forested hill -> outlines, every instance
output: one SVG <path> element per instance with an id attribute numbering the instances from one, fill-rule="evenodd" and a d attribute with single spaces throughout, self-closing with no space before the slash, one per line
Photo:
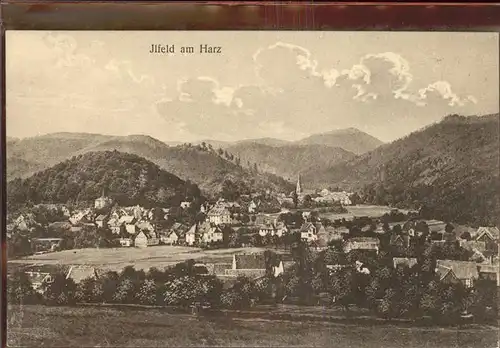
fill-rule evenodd
<path id="1" fill-rule="evenodd" d="M 384 145 L 351 161 L 339 164 L 304 178 L 304 182 L 314 182 L 315 186 L 336 185 L 351 189 L 364 189 L 365 196 L 369 202 L 380 204 L 402 205 L 416 207 L 424 204 L 438 218 L 462 223 L 481 224 L 497 224 L 500 213 L 500 205 L 498 200 L 499 182 L 499 118 L 498 114 L 479 117 L 448 116 L 440 122 L 429 126 L 392 143 Z"/>
<path id="2" fill-rule="evenodd" d="M 297 142 L 294 144 L 303 145 L 326 145 L 335 147 L 339 147 L 347 151 L 360 155 L 373 150 L 384 143 L 376 138 L 356 128 L 348 128 L 346 129 L 334 130 L 326 133 L 316 134 L 312 135 Z"/>
<path id="3" fill-rule="evenodd" d="M 159 140 L 145 135 L 111 136 L 96 134 L 72 133 L 56 133 L 10 142 L 7 146 L 7 179 L 19 177 L 23 178 L 73 156 L 90 152 L 114 150 L 135 154 L 153 162 L 162 168 L 186 180 L 190 180 L 196 184 L 209 195 L 215 195 L 220 192 L 225 182 L 229 180 L 237 185 L 240 191 L 271 189 L 281 191 L 287 191 L 291 189 L 291 184 L 279 177 L 253 170 L 244 169 L 239 163 L 239 159 L 223 150 L 219 151 L 211 146 L 186 144 L 175 146 L 169 146 Z"/>
<path id="4" fill-rule="evenodd" d="M 326 145 L 297 145 L 275 146 L 253 143 L 241 143 L 230 147 L 229 146 L 228 150 L 240 157 L 242 163 L 257 163 L 262 170 L 268 172 L 278 175 L 293 181 L 296 181 L 298 174 L 305 175 L 309 173 L 314 173 L 322 168 L 327 168 L 342 161 L 350 160 L 356 157 L 355 154 L 338 147 L 334 147 Z"/>
<path id="5" fill-rule="evenodd" d="M 196 198 L 200 196 L 200 191 L 196 185 L 186 182 L 174 175 L 161 169 L 155 164 L 136 155 L 114 151 L 105 151 L 101 152 L 92 152 L 73 157 L 52 167 L 37 173 L 26 179 L 16 179 L 8 183 L 7 205 L 10 209 L 29 202 L 34 204 L 41 203 L 89 203 L 100 197 L 103 191 L 121 205 L 166 206 L 179 204 L 180 200 Z"/>

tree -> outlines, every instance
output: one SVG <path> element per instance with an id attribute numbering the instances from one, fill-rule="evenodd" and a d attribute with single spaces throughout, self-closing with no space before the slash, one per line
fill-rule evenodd
<path id="1" fill-rule="evenodd" d="M 54 305 L 63 305 L 72 304 L 76 303 L 76 285 L 72 278 L 66 278 L 66 275 L 58 271 L 52 278 L 52 282 L 43 284 L 43 293 L 46 303 Z"/>
<path id="2" fill-rule="evenodd" d="M 134 303 L 136 288 L 132 280 L 128 278 L 123 278 L 120 282 L 113 297 L 114 302 L 128 304 Z"/>
<path id="3" fill-rule="evenodd" d="M 19 232 L 15 231 L 12 237 L 7 244 L 8 253 L 10 257 L 19 256 L 23 256 L 27 255 L 32 254 L 32 248 L 30 240 L 28 236 L 24 235 Z"/>
<path id="4" fill-rule="evenodd" d="M 445 226 L 445 232 L 447 233 L 451 233 L 453 232 L 455 228 L 452 224 L 448 223 Z"/>
<path id="5" fill-rule="evenodd" d="M 471 236 L 470 232 L 466 231 L 464 232 L 460 235 L 460 238 L 465 240 L 470 241 L 472 240 L 472 236 Z"/>
<path id="6" fill-rule="evenodd" d="M 78 283 L 75 297 L 78 302 L 86 303 L 103 302 L 103 292 L 102 283 L 91 277 L 83 279 L 79 284 Z"/>
<path id="7" fill-rule="evenodd" d="M 263 244 L 262 237 L 257 233 L 256 233 L 251 236 L 251 244 L 254 246 L 262 246 Z"/>
<path id="8" fill-rule="evenodd" d="M 243 214 L 241 217 L 241 222 L 244 224 L 248 224 L 250 222 L 250 218 L 248 214 Z"/>
<path id="9" fill-rule="evenodd" d="M 34 291 L 30 280 L 26 273 L 21 270 L 16 270 L 12 277 L 7 283 L 7 302 L 15 304 L 28 304 L 36 302 L 36 295 Z"/>
<path id="10" fill-rule="evenodd" d="M 239 198 L 240 194 L 239 190 L 237 186 L 233 181 L 229 180 L 225 180 L 222 186 L 221 196 L 225 199 L 231 201 L 237 200 Z"/>
<path id="11" fill-rule="evenodd" d="M 327 289 L 330 295 L 332 302 L 342 305 L 348 311 L 351 300 L 352 289 L 353 269 L 345 267 L 330 274 L 329 279 L 327 286 Z"/>
<path id="12" fill-rule="evenodd" d="M 137 294 L 136 293 L 136 298 L 140 304 L 151 305 L 152 305 L 156 304 L 157 300 L 157 289 L 155 281 L 151 279 L 146 279 L 141 285 Z"/>

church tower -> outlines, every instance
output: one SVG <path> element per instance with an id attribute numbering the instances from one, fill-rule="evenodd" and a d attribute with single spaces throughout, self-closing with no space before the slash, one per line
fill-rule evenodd
<path id="1" fill-rule="evenodd" d="M 297 196 L 300 196 L 302 193 L 302 188 L 300 175 L 299 174 L 296 186 L 296 192 Z"/>

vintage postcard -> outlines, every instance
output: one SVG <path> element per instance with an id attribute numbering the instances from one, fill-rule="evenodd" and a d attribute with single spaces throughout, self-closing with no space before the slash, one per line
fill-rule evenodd
<path id="1" fill-rule="evenodd" d="M 494 32 L 176 31 L 6 31 L 6 43 L 7 300 L 8 346 L 80 347 L 293 346 L 414 348 L 419 347 L 498 347 L 499 244 L 499 34 Z"/>

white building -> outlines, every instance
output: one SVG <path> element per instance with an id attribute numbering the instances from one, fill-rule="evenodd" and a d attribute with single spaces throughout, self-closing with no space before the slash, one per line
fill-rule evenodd
<path id="1" fill-rule="evenodd" d="M 215 206 L 209 212 L 207 216 L 210 223 L 217 225 L 226 224 L 230 224 L 232 220 L 230 211 L 225 207 Z"/>

